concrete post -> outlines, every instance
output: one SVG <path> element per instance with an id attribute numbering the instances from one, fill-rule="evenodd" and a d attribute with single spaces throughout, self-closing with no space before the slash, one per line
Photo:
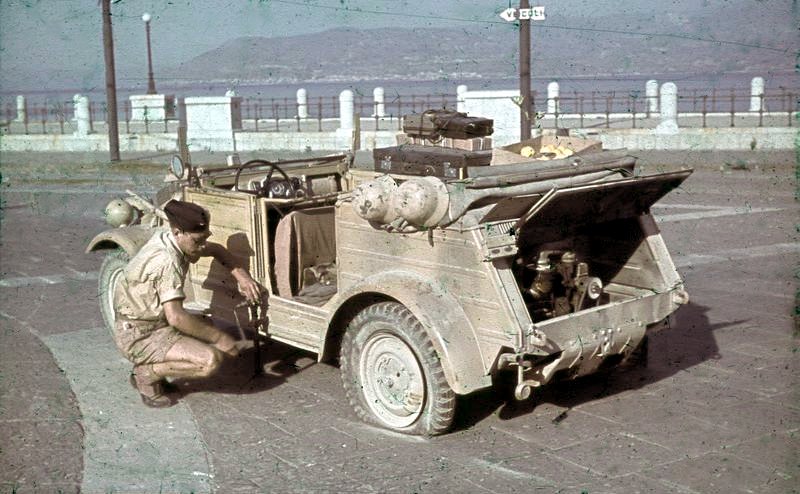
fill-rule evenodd
<path id="1" fill-rule="evenodd" d="M 456 87 L 457 99 L 457 105 L 456 110 L 459 112 L 465 112 L 465 100 L 464 95 L 468 90 L 467 85 L 460 85 Z"/>
<path id="2" fill-rule="evenodd" d="M 340 113 L 340 129 L 350 131 L 354 129 L 354 93 L 350 90 L 345 90 L 340 93 L 339 99 Z"/>
<path id="3" fill-rule="evenodd" d="M 647 102 L 648 113 L 652 114 L 659 112 L 659 102 L 658 98 L 659 88 L 657 80 L 648 80 L 645 85 L 645 90 Z"/>
<path id="4" fill-rule="evenodd" d="M 491 139 L 494 147 L 502 146 L 513 143 L 519 142 L 521 138 L 520 91 L 516 90 L 474 91 L 466 91 L 462 93 L 464 102 L 463 111 L 471 115 L 494 119 L 494 132 Z"/>
<path id="5" fill-rule="evenodd" d="M 89 97 L 76 95 L 75 102 L 75 111 L 74 109 L 77 124 L 77 128 L 75 134 L 77 136 L 85 136 L 89 134 L 91 127 L 89 105 Z"/>
<path id="6" fill-rule="evenodd" d="M 660 91 L 660 99 L 661 121 L 655 130 L 656 133 L 673 134 L 678 132 L 677 117 L 677 87 L 673 82 L 669 82 L 662 85 Z"/>
<path id="7" fill-rule="evenodd" d="M 547 114 L 554 114 L 559 112 L 560 106 L 558 101 L 559 95 L 559 84 L 556 82 L 550 82 L 547 87 Z"/>
<path id="8" fill-rule="evenodd" d="M 78 93 L 77 93 L 72 97 L 73 109 L 73 115 L 71 119 L 72 123 L 77 121 L 77 116 L 75 110 L 77 107 L 79 101 L 82 96 Z"/>
<path id="9" fill-rule="evenodd" d="M 385 117 L 385 103 L 384 99 L 385 97 L 385 93 L 384 88 L 380 87 L 376 87 L 373 91 L 374 107 L 374 111 L 373 116 L 381 117 Z"/>
<path id="10" fill-rule="evenodd" d="M 21 122 L 28 122 L 27 111 L 27 106 L 25 96 L 19 94 L 16 99 L 16 103 L 17 113 L 16 121 Z"/>
<path id="11" fill-rule="evenodd" d="M 186 97 L 184 101 L 188 145 L 193 149 L 202 149 L 210 151 L 233 151 L 237 150 L 236 141 L 236 131 L 242 130 L 241 97 Z"/>
<path id="12" fill-rule="evenodd" d="M 308 110 L 307 89 L 301 88 L 296 91 L 297 117 L 304 119 L 308 118 Z"/>
<path id="13" fill-rule="evenodd" d="M 762 108 L 763 96 L 765 92 L 765 83 L 763 77 L 754 77 L 751 82 L 751 95 L 750 106 L 749 111 L 756 112 L 766 110 L 765 108 Z"/>

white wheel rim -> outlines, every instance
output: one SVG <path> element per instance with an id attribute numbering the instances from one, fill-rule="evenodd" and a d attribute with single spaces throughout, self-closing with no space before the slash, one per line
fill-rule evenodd
<path id="1" fill-rule="evenodd" d="M 107 307 L 109 316 L 112 324 L 115 323 L 116 318 L 114 304 L 114 294 L 116 287 L 123 272 L 122 268 L 115 270 L 111 273 L 107 287 L 107 291 L 104 295 L 105 299 L 104 301 Z"/>
<path id="2" fill-rule="evenodd" d="M 366 343 L 359 364 L 359 375 L 366 401 L 375 416 L 392 428 L 406 427 L 414 423 L 421 415 L 425 402 L 425 387 L 424 374 L 418 360 L 409 346 L 396 336 L 386 333 L 379 333 L 372 336 Z"/>

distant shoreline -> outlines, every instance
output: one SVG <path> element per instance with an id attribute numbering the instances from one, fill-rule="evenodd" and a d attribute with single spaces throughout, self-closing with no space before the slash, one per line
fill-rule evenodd
<path id="1" fill-rule="evenodd" d="M 215 80 L 211 81 L 162 82 L 156 77 L 157 89 L 162 93 L 184 96 L 224 95 L 227 90 L 234 89 L 238 95 L 247 98 L 257 98 L 294 99 L 298 88 L 306 88 L 310 98 L 337 96 L 343 89 L 351 89 L 358 95 L 371 99 L 373 89 L 380 86 L 386 90 L 387 99 L 391 93 L 406 96 L 415 95 L 455 95 L 457 85 L 465 84 L 471 90 L 516 89 L 518 84 L 516 78 L 479 78 L 459 80 L 444 78 L 435 80 L 393 79 L 285 82 Z M 800 91 L 800 74 L 790 71 L 776 71 L 760 73 L 742 71 L 738 72 L 639 74 L 606 74 L 594 76 L 532 76 L 532 86 L 535 91 L 545 93 L 548 82 L 555 81 L 560 82 L 562 94 L 572 92 L 644 91 L 644 82 L 653 78 L 660 83 L 670 81 L 678 85 L 679 90 L 748 90 L 752 78 L 757 76 L 764 77 L 768 91 L 783 88 Z M 24 94 L 28 100 L 28 104 L 53 104 L 70 102 L 74 93 L 88 95 L 92 101 L 105 102 L 104 86 L 83 89 L 69 88 L 62 89 L 0 90 L 0 101 L 3 105 L 13 104 L 17 95 Z M 118 86 L 118 102 L 126 100 L 131 94 L 144 94 L 144 88 Z"/>

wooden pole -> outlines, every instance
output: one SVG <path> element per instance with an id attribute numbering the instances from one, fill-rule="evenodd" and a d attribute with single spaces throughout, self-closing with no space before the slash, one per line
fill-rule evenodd
<path id="1" fill-rule="evenodd" d="M 105 66 L 106 97 L 107 101 L 107 123 L 110 160 L 113 162 L 120 161 L 117 105 L 113 40 L 110 6 L 110 0 L 101 0 L 102 6 L 103 39 Z"/>
<path id="2" fill-rule="evenodd" d="M 530 19 L 520 19 L 520 94 L 521 98 L 520 105 L 520 120 L 521 130 L 520 134 L 522 142 L 523 141 L 531 138 L 531 66 L 530 62 L 531 52 L 530 27 Z M 530 9 L 529 0 L 520 0 L 520 9 Z"/>

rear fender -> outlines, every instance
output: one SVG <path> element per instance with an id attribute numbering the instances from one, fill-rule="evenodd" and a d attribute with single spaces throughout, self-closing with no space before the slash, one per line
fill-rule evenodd
<path id="1" fill-rule="evenodd" d="M 87 253 L 95 251 L 122 248 L 132 258 L 150 238 L 156 230 L 156 228 L 140 225 L 127 226 L 129 227 L 116 228 L 104 231 L 94 237 L 88 245 L 85 251 Z"/>
<path id="2" fill-rule="evenodd" d="M 450 387 L 458 394 L 465 394 L 491 386 L 491 377 L 484 368 L 479 346 L 468 319 L 457 300 L 438 286 L 434 280 L 424 278 L 416 274 L 402 271 L 391 271 L 365 278 L 345 292 L 339 311 L 346 310 L 350 301 L 365 293 L 380 294 L 395 300 L 410 310 L 422 325 L 440 358 L 445 376 Z M 333 320 L 339 319 L 335 315 Z"/>

